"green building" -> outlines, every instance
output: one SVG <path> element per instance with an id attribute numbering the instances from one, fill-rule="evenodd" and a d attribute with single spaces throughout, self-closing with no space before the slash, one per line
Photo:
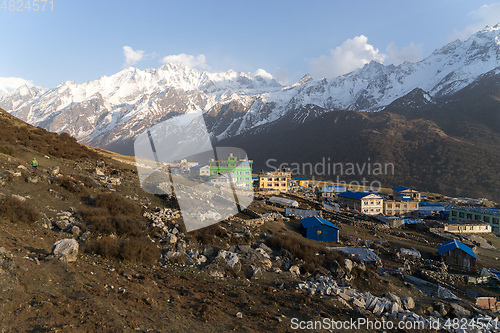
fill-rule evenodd
<path id="1" fill-rule="evenodd" d="M 210 176 L 214 176 L 220 174 L 227 173 L 231 172 L 236 179 L 237 177 L 237 186 L 243 186 L 251 188 L 252 186 L 252 170 L 253 160 L 242 159 L 242 160 L 235 156 L 231 153 L 226 160 L 212 160 L 209 162 L 210 170 Z"/>
<path id="2" fill-rule="evenodd" d="M 480 207 L 458 206 L 453 206 L 448 208 L 450 212 L 449 220 L 453 222 L 462 221 L 480 221 L 485 222 L 490 224 L 493 233 L 500 236 L 500 209 L 493 207 Z"/>

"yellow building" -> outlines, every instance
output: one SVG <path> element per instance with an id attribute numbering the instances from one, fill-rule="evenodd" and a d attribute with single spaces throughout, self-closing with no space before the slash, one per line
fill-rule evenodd
<path id="1" fill-rule="evenodd" d="M 291 182 L 291 174 L 288 172 L 271 172 L 265 173 L 261 172 L 259 175 L 259 181 L 258 186 L 259 190 L 276 190 L 284 192 L 288 191 L 289 187 L 289 183 Z"/>
<path id="2" fill-rule="evenodd" d="M 418 211 L 419 207 L 419 203 L 416 201 L 401 201 L 391 200 L 387 200 L 385 201 L 384 202 L 384 214 L 387 215 L 400 215 L 408 213 L 415 211 Z"/>

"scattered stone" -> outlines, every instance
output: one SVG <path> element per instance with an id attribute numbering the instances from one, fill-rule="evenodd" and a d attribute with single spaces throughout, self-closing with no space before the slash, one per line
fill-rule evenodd
<path id="1" fill-rule="evenodd" d="M 262 277 L 262 270 L 261 268 L 257 266 L 257 267 L 252 266 L 252 267 L 251 279 L 258 279 Z"/>
<path id="2" fill-rule="evenodd" d="M 16 267 L 14 262 L 13 255 L 2 247 L 0 247 L 0 274 L 6 273 L 10 275 L 15 276 L 16 274 Z"/>
<path id="3" fill-rule="evenodd" d="M 63 261 L 68 262 L 72 262 L 76 261 L 78 256 L 79 246 L 78 242 L 74 239 L 64 239 L 57 241 L 54 245 L 52 249 L 52 255 L 56 258 Z"/>
<path id="4" fill-rule="evenodd" d="M 174 234 L 170 233 L 168 234 L 167 234 L 166 238 L 168 243 L 173 244 L 177 243 L 178 239 Z"/>
<path id="5" fill-rule="evenodd" d="M 300 270 L 299 266 L 295 265 L 294 265 L 290 267 L 289 270 L 292 273 L 298 276 L 300 275 Z"/>
<path id="6" fill-rule="evenodd" d="M 51 176 L 55 176 L 59 174 L 60 170 L 61 169 L 57 166 L 52 168 L 49 170 L 49 173 Z"/>
<path id="7" fill-rule="evenodd" d="M 84 233 L 79 236 L 81 237 L 79 237 L 82 242 L 86 242 L 91 236 L 91 232 L 89 231 L 88 231 L 84 232 Z"/>
<path id="8" fill-rule="evenodd" d="M 469 313 L 471 312 L 460 305 L 455 303 L 451 303 L 451 308 L 453 312 L 455 315 L 456 316 L 460 318 L 469 317 L 471 313 Z"/>
<path id="9" fill-rule="evenodd" d="M 242 318 L 243 316 L 242 312 L 238 312 L 236 315 L 237 318 Z"/>
<path id="10" fill-rule="evenodd" d="M 24 197 L 16 194 L 12 194 L 11 197 L 16 199 L 20 201 L 21 202 L 23 202 L 27 199 Z"/>
<path id="11" fill-rule="evenodd" d="M 59 220 L 55 222 L 54 223 L 59 230 L 63 231 L 67 229 L 70 225 L 69 221 L 67 220 Z"/>
<path id="12" fill-rule="evenodd" d="M 352 270 L 353 266 L 353 262 L 349 259 L 346 258 L 344 261 L 346 270 L 349 274 Z"/>
<path id="13" fill-rule="evenodd" d="M 401 301 L 400 297 L 396 295 L 393 293 L 388 293 L 386 296 L 389 300 L 396 303 L 400 305 L 402 304 Z"/>
<path id="14" fill-rule="evenodd" d="M 272 249 L 269 248 L 266 244 L 262 243 L 261 243 L 258 248 L 262 249 L 263 250 L 269 254 L 271 254 L 273 252 Z"/>
<path id="15" fill-rule="evenodd" d="M 39 181 L 38 177 L 35 176 L 31 177 L 33 176 L 29 176 L 27 179 L 27 181 L 28 183 L 37 184 Z"/>
<path id="16" fill-rule="evenodd" d="M 412 297 L 408 296 L 409 297 L 403 297 L 401 300 L 403 305 L 405 309 L 410 310 L 411 310 L 415 307 L 415 303 Z"/>
<path id="17" fill-rule="evenodd" d="M 77 226 L 72 226 L 71 229 L 71 233 L 76 236 L 78 236 L 79 235 L 81 231 L 79 227 Z"/>

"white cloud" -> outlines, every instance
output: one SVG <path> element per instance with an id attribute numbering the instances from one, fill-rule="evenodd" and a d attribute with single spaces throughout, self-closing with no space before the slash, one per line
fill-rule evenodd
<path id="1" fill-rule="evenodd" d="M 281 84 L 286 86 L 290 84 L 290 80 L 291 80 L 289 72 L 286 68 L 282 68 L 278 67 L 276 68 L 275 68 L 272 74 L 275 80 L 277 81 Z"/>
<path id="2" fill-rule="evenodd" d="M 124 66 L 130 66 L 134 65 L 143 59 L 145 55 L 145 51 L 141 50 L 133 50 L 132 47 L 128 46 L 123 46 L 123 53 L 125 57 L 125 62 Z"/>
<path id="3" fill-rule="evenodd" d="M 7 91 L 15 90 L 16 89 L 21 86 L 27 84 L 25 85 L 32 86 L 33 82 L 29 80 L 26 80 L 22 78 L 14 77 L 0 77 L 0 90 Z"/>
<path id="4" fill-rule="evenodd" d="M 465 40 L 466 39 L 476 32 L 481 30 L 488 25 L 494 26 L 500 22 L 500 3 L 493 3 L 489 5 L 485 5 L 467 14 L 473 22 L 460 31 L 456 30 L 452 33 L 448 39 L 448 41 L 453 41 L 457 39 Z"/>
<path id="5" fill-rule="evenodd" d="M 412 41 L 408 46 L 404 46 L 399 51 L 394 42 L 392 42 L 386 47 L 387 55 L 387 62 L 395 65 L 399 65 L 406 61 L 411 62 L 416 62 L 422 60 L 423 50 L 423 44 L 415 45 Z"/>
<path id="6" fill-rule="evenodd" d="M 201 54 L 197 56 L 190 55 L 182 53 L 182 54 L 165 56 L 161 61 L 163 64 L 172 63 L 181 63 L 189 67 L 194 68 L 198 68 L 207 70 L 211 67 L 206 63 L 206 59 L 205 55 Z"/>
<path id="7" fill-rule="evenodd" d="M 339 75 L 345 74 L 363 66 L 373 60 L 378 62 L 382 62 L 385 60 L 386 56 L 380 52 L 367 42 L 367 36 L 361 35 L 344 41 L 341 46 L 331 50 L 329 55 L 321 55 L 320 57 L 310 60 L 309 64 L 311 75 L 316 79 L 324 77 L 329 78 L 335 77 Z"/>

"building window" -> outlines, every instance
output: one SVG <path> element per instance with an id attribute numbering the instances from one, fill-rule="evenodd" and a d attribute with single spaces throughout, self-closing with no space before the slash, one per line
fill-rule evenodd
<path id="1" fill-rule="evenodd" d="M 368 201 L 364 201 L 364 205 L 368 205 Z"/>
<path id="2" fill-rule="evenodd" d="M 490 217 L 486 216 L 484 216 L 484 222 L 485 222 L 489 223 L 490 221 Z"/>
<path id="3" fill-rule="evenodd" d="M 472 214 L 467 214 L 467 217 L 465 217 L 469 220 L 473 219 L 472 218 Z"/>
<path id="4" fill-rule="evenodd" d="M 493 223 L 494 224 L 499 224 L 499 218 L 494 218 L 492 219 Z"/>
<path id="5" fill-rule="evenodd" d="M 459 212 L 459 216 L 460 218 L 464 218 L 465 217 L 465 213 L 463 212 Z"/>
<path id="6" fill-rule="evenodd" d="M 387 208 L 392 208 L 392 204 L 390 203 L 388 203 L 387 206 Z"/>
<path id="7" fill-rule="evenodd" d="M 456 211 L 452 211 L 452 216 L 457 216 L 457 212 Z"/>

